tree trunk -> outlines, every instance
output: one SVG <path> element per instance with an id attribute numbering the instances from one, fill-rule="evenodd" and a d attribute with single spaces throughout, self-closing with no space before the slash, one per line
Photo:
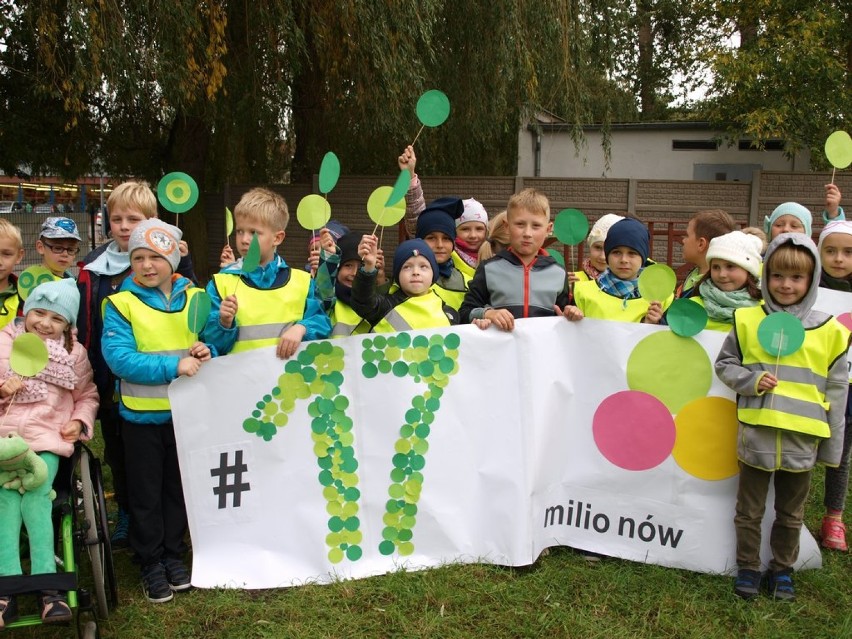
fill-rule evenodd
<path id="1" fill-rule="evenodd" d="M 637 4 L 638 32 L 638 73 L 641 117 L 645 120 L 655 118 L 657 97 L 655 89 L 653 59 L 653 36 L 651 20 L 651 14 L 652 8 L 650 0 L 640 0 Z"/>

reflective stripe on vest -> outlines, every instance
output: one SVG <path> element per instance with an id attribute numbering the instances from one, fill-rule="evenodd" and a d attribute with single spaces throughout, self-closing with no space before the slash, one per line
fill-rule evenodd
<path id="1" fill-rule="evenodd" d="M 831 435 L 827 419 L 828 404 L 825 395 L 830 366 L 848 349 L 849 331 L 833 318 L 820 326 L 806 329 L 804 343 L 796 352 L 779 358 L 765 351 L 760 345 L 757 335 L 759 324 L 768 315 L 762 306 L 736 310 L 734 317 L 743 366 L 751 371 L 775 374 L 777 368 L 778 385 L 770 392 L 754 397 L 738 396 L 738 419 L 745 424 L 765 426 L 798 432 L 826 439 Z"/>
<path id="2" fill-rule="evenodd" d="M 201 293 L 203 289 L 193 287 L 186 290 L 186 302 L 181 309 L 170 311 L 151 308 L 130 291 L 123 291 L 110 296 L 108 300 L 129 324 L 133 333 L 137 349 L 141 353 L 182 357 L 187 356 L 190 348 L 197 340 L 197 336 L 189 331 L 188 322 L 189 302 L 194 295 Z M 122 403 L 128 410 L 140 412 L 161 412 L 170 410 L 168 395 L 168 384 L 153 385 L 141 384 L 120 380 L 119 385 L 119 395 Z"/>
<path id="3" fill-rule="evenodd" d="M 259 289 L 238 274 L 220 273 L 213 276 L 214 283 L 221 300 L 232 294 L 238 298 L 238 309 L 236 317 L 237 339 L 230 352 L 235 353 L 264 347 L 277 345 L 280 334 L 303 317 L 306 302 L 310 289 L 311 278 L 308 273 L 290 268 L 290 278 L 283 284 L 275 288 L 267 289 Z M 278 321 L 269 322 L 273 318 Z"/>
<path id="4" fill-rule="evenodd" d="M 578 282 L 574 284 L 574 303 L 583 313 L 584 317 L 630 322 L 641 322 L 647 313 L 650 303 L 642 298 L 636 298 L 625 300 L 602 291 L 595 279 L 590 281 Z M 673 300 L 673 294 L 662 303 L 663 312 L 669 307 Z"/>
<path id="5" fill-rule="evenodd" d="M 431 293 L 415 297 L 411 297 L 395 307 L 381 320 L 373 328 L 373 333 L 382 333 L 450 326 L 450 321 L 443 309 L 444 302 L 432 288 Z"/>
<path id="6" fill-rule="evenodd" d="M 333 325 L 333 329 L 331 334 L 331 338 L 338 338 L 353 335 L 365 334 L 369 332 L 369 324 L 354 311 L 351 307 L 340 300 L 336 300 L 330 317 Z"/>

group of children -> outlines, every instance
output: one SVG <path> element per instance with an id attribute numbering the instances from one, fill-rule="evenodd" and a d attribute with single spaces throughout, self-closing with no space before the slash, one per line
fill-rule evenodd
<path id="1" fill-rule="evenodd" d="M 334 224 L 319 233 L 316 258 L 304 269 L 291 268 L 278 253 L 290 217 L 284 199 L 261 187 L 247 192 L 234 209 L 236 251 L 244 258 L 255 240 L 261 253 L 258 266 L 247 273 L 228 245 L 222 254 L 222 268 L 205 287 L 213 307 L 200 334 L 191 330 L 189 302 L 200 293 L 180 230 L 157 219 L 155 196 L 145 183 L 127 182 L 114 189 L 107 204 L 112 240 L 83 258 L 76 286 L 67 270 L 79 250 L 80 237 L 71 219 L 48 218 L 36 247 L 43 259 L 25 301 L 17 292 L 13 271 L 24 255 L 19 230 L 0 218 L 0 404 L 9 406 L 0 436 L 13 431 L 24 437 L 55 474 L 58 456 L 70 456 L 75 440 L 91 438 L 96 418 L 100 421 L 121 515 L 149 602 L 165 602 L 192 586 L 185 563 L 187 523 L 167 388 L 176 377 L 193 375 L 214 356 L 272 346 L 280 359 L 292 357 L 302 341 L 368 333 L 430 328 L 465 323 L 511 331 L 516 319 L 561 315 L 574 322 L 585 317 L 662 324 L 676 292 L 661 300 L 645 300 L 639 293 L 638 278 L 650 260 L 650 236 L 640 220 L 609 214 L 596 221 L 589 235 L 589 256 L 580 271 L 569 275 L 542 247 L 553 228 L 548 198 L 531 188 L 511 196 L 506 211 L 490 219 L 479 201 L 445 197 L 426 205 L 414 168 L 416 160 L 411 146 L 399 157 L 399 168 L 412 171 L 405 224 L 414 237 L 400 244 L 392 258 L 392 281 L 382 284 L 383 256 L 375 235 L 360 235 Z M 738 573 L 735 590 L 743 598 L 756 595 L 760 586 L 760 526 L 769 478 L 775 475 L 776 517 L 768 582 L 772 596 L 785 600 L 794 597 L 791 569 L 798 553 L 798 538 L 811 470 L 818 460 L 839 468 L 827 475 L 823 546 L 846 550 L 842 518 L 848 478 L 849 419 L 846 413 L 848 331 L 830 316 L 812 309 L 818 286 L 852 291 L 852 223 L 844 221 L 836 188 L 827 197 L 829 218 L 817 248 L 810 239 L 810 212 L 793 202 L 782 205 L 766 220 L 771 242 L 762 259 L 762 239 L 736 230 L 725 212 L 701 212 L 689 223 L 683 253 L 697 268 L 680 295 L 705 306 L 713 329 L 730 331 L 715 366 L 721 379 L 738 393 L 740 480 L 736 516 Z M 0 489 L 0 575 L 21 575 L 18 540 L 22 522 L 30 530 L 31 572 L 55 572 L 51 537 L 31 532 L 49 525 L 49 488 L 25 494 Z M 783 310 L 799 317 L 808 336 L 798 353 L 780 358 L 784 374 L 774 375 L 778 362 L 759 348 L 756 333 L 761 318 Z M 48 345 L 49 363 L 37 376 L 23 379 L 9 369 L 11 341 L 23 332 L 35 333 Z M 44 622 L 68 621 L 71 614 L 62 592 L 48 591 L 40 595 Z M 16 597 L 0 595 L 0 630 L 18 616 Z"/>

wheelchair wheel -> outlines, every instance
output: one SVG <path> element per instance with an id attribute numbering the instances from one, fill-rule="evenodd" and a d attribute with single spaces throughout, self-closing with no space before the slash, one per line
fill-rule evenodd
<path id="1" fill-rule="evenodd" d="M 80 457 L 80 476 L 84 519 L 84 541 L 91 564 L 91 571 L 99 619 L 107 619 L 111 608 L 117 606 L 117 591 L 110 543 L 105 500 L 99 460 L 93 457 L 87 447 L 82 447 Z"/>

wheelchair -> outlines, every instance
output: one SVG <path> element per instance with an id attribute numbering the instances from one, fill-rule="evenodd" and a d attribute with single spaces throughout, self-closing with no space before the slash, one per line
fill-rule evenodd
<path id="1" fill-rule="evenodd" d="M 0 577 L 0 591 L 5 595 L 19 595 L 36 594 L 44 590 L 66 591 L 68 604 L 74 613 L 77 635 L 84 639 L 99 638 L 98 621 L 106 620 L 118 602 L 117 589 L 110 543 L 104 489 L 100 462 L 86 445 L 77 442 L 73 456 L 61 459 L 53 487 L 57 495 L 53 502 L 53 513 L 57 566 L 57 573 Z M 22 614 L 17 620 L 6 625 L 7 629 L 43 624 L 39 614 Z M 88 566 L 81 566 L 80 559 L 84 554 L 88 560 Z"/>

